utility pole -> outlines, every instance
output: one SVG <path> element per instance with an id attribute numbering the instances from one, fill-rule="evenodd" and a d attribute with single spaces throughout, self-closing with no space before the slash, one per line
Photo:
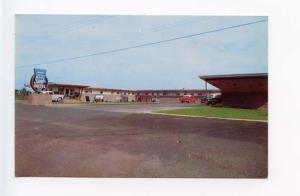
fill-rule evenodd
<path id="1" fill-rule="evenodd" d="M 207 85 L 207 81 L 205 79 L 205 86 L 206 98 L 208 98 L 208 94 Z"/>

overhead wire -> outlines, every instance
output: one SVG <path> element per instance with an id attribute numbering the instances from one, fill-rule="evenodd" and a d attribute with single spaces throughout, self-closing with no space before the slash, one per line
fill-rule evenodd
<path id="1" fill-rule="evenodd" d="M 176 37 L 168 39 L 160 40 L 158 41 L 145 43 L 132 46 L 114 49 L 95 53 L 83 55 L 72 57 L 59 59 L 42 62 L 38 63 L 23 65 L 16 66 L 16 68 L 20 68 L 32 66 L 44 65 L 53 64 L 61 62 L 69 61 L 95 56 L 105 55 L 107 54 L 130 50 L 142 47 L 144 47 L 159 44 L 178 40 L 183 39 L 185 39 L 202 35 L 212 33 L 218 32 L 231 29 L 239 28 L 245 26 L 246 26 L 269 21 L 266 19 L 262 20 L 260 20 L 252 22 L 244 23 L 236 25 L 220 28 L 202 32 L 199 33 Z"/>
<path id="2" fill-rule="evenodd" d="M 142 30 L 141 29 L 142 33 L 136 34 L 134 34 L 135 32 L 127 34 L 121 33 L 107 38 L 100 41 L 100 43 L 98 42 L 92 44 L 97 44 L 96 47 L 103 45 L 104 43 L 105 42 L 113 40 L 124 37 L 129 37 L 134 35 L 136 39 L 136 37 L 143 36 L 147 34 L 154 33 L 161 31 L 162 31 L 178 27 L 179 26 L 185 25 L 198 22 L 200 21 L 189 21 L 191 20 L 183 22 L 182 21 L 178 23 L 173 24 L 163 25 L 156 27 L 148 29 Z M 77 50 L 81 50 L 83 49 L 90 48 L 90 44 L 89 46 L 85 46 L 77 48 Z M 85 52 L 95 51 L 94 50 L 96 49 L 91 49 L 86 51 Z M 206 22 L 208 21 L 203 21 Z"/>

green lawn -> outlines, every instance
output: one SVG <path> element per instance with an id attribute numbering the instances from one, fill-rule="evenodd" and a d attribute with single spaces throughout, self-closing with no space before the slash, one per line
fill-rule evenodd
<path id="1" fill-rule="evenodd" d="M 24 95 L 20 94 L 16 94 L 15 96 L 15 100 L 24 100 Z"/>
<path id="2" fill-rule="evenodd" d="M 225 118 L 247 119 L 256 120 L 267 120 L 268 118 L 268 111 L 266 110 L 246 109 L 228 108 L 222 107 L 196 107 L 192 108 L 187 108 L 181 109 L 167 110 L 155 111 L 156 113 L 171 114 L 187 115 L 196 116 L 216 117 Z"/>

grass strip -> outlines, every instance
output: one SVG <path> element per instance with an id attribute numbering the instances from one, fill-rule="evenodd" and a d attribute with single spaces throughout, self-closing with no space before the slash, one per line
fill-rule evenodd
<path id="1" fill-rule="evenodd" d="M 258 120 L 267 120 L 268 118 L 268 112 L 267 110 L 247 109 L 229 108 L 223 107 L 205 107 L 201 106 L 203 107 L 198 107 L 179 109 L 165 110 L 155 111 L 156 113 L 169 114 L 187 115 L 196 116 L 216 117 L 223 118 L 245 119 Z"/>

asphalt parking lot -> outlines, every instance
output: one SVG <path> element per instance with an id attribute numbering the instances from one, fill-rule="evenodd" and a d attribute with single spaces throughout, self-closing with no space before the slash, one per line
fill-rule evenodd
<path id="1" fill-rule="evenodd" d="M 16 103 L 15 108 L 16 117 L 15 142 L 15 174 L 19 177 L 31 176 L 50 177 L 177 177 L 210 177 L 215 178 L 222 177 L 263 178 L 267 176 L 267 132 L 268 124 L 260 122 L 235 121 L 214 119 L 179 117 L 158 115 L 146 113 L 153 110 L 176 108 L 190 106 L 177 104 L 93 105 L 65 105 L 61 104 L 50 106 L 33 106 L 20 103 Z"/>

